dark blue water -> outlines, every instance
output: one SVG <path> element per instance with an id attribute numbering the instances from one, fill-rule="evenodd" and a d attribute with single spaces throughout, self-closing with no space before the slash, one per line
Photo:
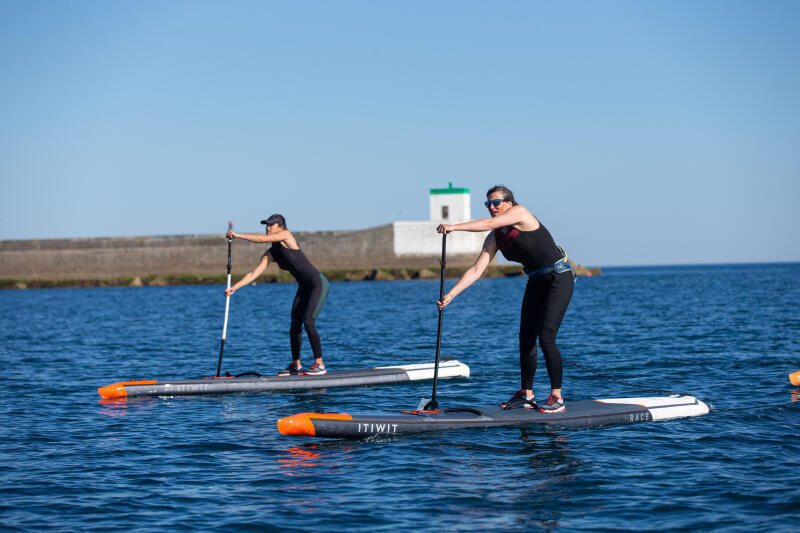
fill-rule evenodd
<path id="1" fill-rule="evenodd" d="M 551 531 L 798 531 L 800 514 L 800 389 L 791 386 L 786 375 L 800 369 L 800 264 L 606 269 L 603 276 L 580 280 L 559 337 L 565 360 L 564 395 L 568 399 L 643 395 L 635 387 L 595 376 L 576 362 L 632 384 L 694 394 L 713 409 L 705 417 L 577 431 L 502 429 L 466 430 L 365 441 L 321 441 L 280 436 L 274 423 L 280 417 L 308 410 L 353 411 L 412 408 L 430 394 L 430 383 L 289 393 L 254 394 L 100 403 L 96 387 L 124 379 L 196 377 L 215 373 L 224 308 L 223 287 L 184 287 L 0 291 L 0 357 L 5 378 L 0 385 L 0 527 L 4 530 L 302 530 L 377 529 Z M 517 322 L 523 279 L 481 280 L 445 310 L 442 356 L 455 356 L 472 367 L 472 379 L 440 382 L 439 405 L 495 403 L 518 389 Z M 323 334 L 363 347 L 412 359 L 433 357 L 436 336 L 438 281 L 335 283 L 318 325 Z M 245 288 L 232 298 L 224 370 L 272 372 L 288 364 L 288 311 L 295 287 L 286 283 Z M 326 344 L 326 361 L 331 369 L 399 362 Z M 535 385 L 537 396 L 545 397 L 549 384 L 542 364 Z"/>

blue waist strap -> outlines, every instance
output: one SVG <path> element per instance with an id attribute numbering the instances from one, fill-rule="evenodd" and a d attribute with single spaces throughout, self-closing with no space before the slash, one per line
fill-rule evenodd
<path id="1" fill-rule="evenodd" d="M 567 254 L 562 247 L 559 246 L 559 249 L 562 253 L 562 258 L 552 265 L 550 265 L 534 270 L 522 269 L 528 277 L 546 274 L 554 272 L 557 273 L 561 273 L 572 270 L 573 274 L 573 279 L 577 277 L 568 260 Z"/>

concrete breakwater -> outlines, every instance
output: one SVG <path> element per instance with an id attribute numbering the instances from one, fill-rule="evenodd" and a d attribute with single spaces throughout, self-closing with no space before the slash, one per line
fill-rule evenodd
<path id="1" fill-rule="evenodd" d="M 227 242 L 222 234 L 179 236 L 21 240 L 0 241 L 0 288 L 191 284 L 224 283 L 227 260 Z M 363 230 L 314 232 L 294 232 L 298 242 L 311 261 L 332 280 L 358 280 L 409 279 L 438 277 L 440 257 L 431 255 L 397 255 L 393 248 L 393 224 Z M 269 246 L 234 240 L 232 246 L 232 275 L 239 276 L 251 270 Z M 447 257 L 449 277 L 458 276 L 476 257 L 472 254 L 454 254 Z M 292 281 L 288 274 L 271 265 L 259 281 Z M 492 266 L 488 275 L 513 275 L 520 272 L 519 266 Z M 578 273 L 587 274 L 589 270 L 583 269 Z"/>

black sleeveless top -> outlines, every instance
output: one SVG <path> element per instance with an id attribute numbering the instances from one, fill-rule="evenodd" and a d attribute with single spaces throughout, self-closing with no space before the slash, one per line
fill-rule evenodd
<path id="1" fill-rule="evenodd" d="M 301 284 L 311 283 L 312 284 L 320 283 L 320 274 L 307 257 L 300 249 L 296 250 L 290 249 L 283 246 L 278 242 L 273 244 L 269 250 L 271 256 L 281 269 L 289 271 L 296 280 Z"/>
<path id="2" fill-rule="evenodd" d="M 554 264 L 563 257 L 549 232 L 542 223 L 537 230 L 529 231 L 520 231 L 510 226 L 494 229 L 495 241 L 498 248 L 506 259 L 523 264 L 524 268 L 530 271 Z"/>

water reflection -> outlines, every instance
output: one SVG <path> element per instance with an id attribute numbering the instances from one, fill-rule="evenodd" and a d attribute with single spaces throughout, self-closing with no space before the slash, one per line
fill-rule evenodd
<path id="1" fill-rule="evenodd" d="M 527 454 L 527 466 L 530 472 L 530 483 L 525 483 L 525 489 L 516 493 L 514 509 L 524 509 L 526 502 L 537 501 L 534 515 L 527 513 L 520 514 L 514 519 L 518 523 L 535 524 L 539 527 L 549 530 L 559 528 L 563 513 L 561 509 L 569 492 L 567 484 L 575 479 L 584 467 L 584 462 L 579 458 L 572 455 L 569 440 L 570 434 L 537 431 L 521 428 L 520 440 L 525 443 L 520 450 L 521 454 Z"/>
<path id="2" fill-rule="evenodd" d="M 100 414 L 111 417 L 115 417 L 124 416 L 133 412 L 137 412 L 143 409 L 148 410 L 152 409 L 156 406 L 158 402 L 155 398 L 144 397 L 142 398 L 130 398 L 104 399 L 98 400 L 98 404 L 102 407 L 100 410 Z"/>
<path id="3" fill-rule="evenodd" d="M 518 436 L 514 436 L 515 430 L 496 439 L 497 445 L 491 445 L 481 442 L 450 444 L 468 452 L 468 460 L 460 463 L 450 479 L 469 479 L 469 486 L 461 489 L 463 495 L 472 495 L 488 501 L 487 505 L 471 503 L 466 507 L 460 507 L 458 512 L 473 517 L 476 523 L 488 514 L 501 515 L 503 520 L 521 529 L 528 528 L 550 530 L 561 527 L 565 512 L 569 512 L 570 506 L 563 507 L 570 492 L 570 486 L 586 468 L 583 460 L 575 455 L 570 440 L 571 434 L 547 430 L 522 427 Z"/>
<path id="4" fill-rule="evenodd" d="M 792 402 L 795 402 L 800 401 L 800 389 L 795 389 L 797 390 L 791 390 L 790 393 L 790 397 Z"/>
<path id="5" fill-rule="evenodd" d="M 328 391 L 325 387 L 321 389 L 307 389 L 288 392 L 293 392 L 293 397 L 291 400 L 292 404 L 318 405 L 328 399 L 327 395 Z"/>
<path id="6" fill-rule="evenodd" d="M 305 448 L 296 446 L 288 448 L 285 452 L 288 456 L 288 458 L 278 459 L 278 461 L 283 467 L 292 469 L 314 467 L 320 466 L 319 460 L 321 455 L 319 452 L 314 451 L 315 445 L 310 445 Z"/>
<path id="7" fill-rule="evenodd" d="M 318 475 L 331 472 L 338 468 L 352 466 L 350 459 L 355 448 L 353 444 L 342 442 L 332 442 L 328 443 L 312 443 L 289 447 L 283 452 L 283 456 L 278 458 L 278 462 L 284 473 L 290 476 L 307 475 Z"/>

